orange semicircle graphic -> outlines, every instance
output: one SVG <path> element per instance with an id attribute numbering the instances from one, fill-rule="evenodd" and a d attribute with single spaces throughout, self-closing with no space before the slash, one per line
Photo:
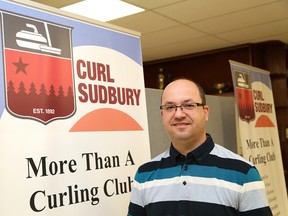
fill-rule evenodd
<path id="1" fill-rule="evenodd" d="M 124 112 L 121 111 L 116 109 L 108 108 L 101 108 L 103 109 L 98 109 L 90 112 L 85 115 L 78 120 L 73 126 L 70 130 L 70 132 L 104 131 L 136 131 L 143 130 L 143 128 L 130 116 Z"/>
<path id="2" fill-rule="evenodd" d="M 257 120 L 256 125 L 255 123 L 255 127 L 275 127 L 272 121 L 265 115 L 261 115 Z"/>

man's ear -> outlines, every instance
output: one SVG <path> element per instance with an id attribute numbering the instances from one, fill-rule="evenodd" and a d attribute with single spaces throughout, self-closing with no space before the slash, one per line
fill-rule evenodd
<path id="1" fill-rule="evenodd" d="M 206 115 L 206 121 L 208 121 L 209 117 L 209 108 L 206 104 L 204 107 L 205 117 Z"/>

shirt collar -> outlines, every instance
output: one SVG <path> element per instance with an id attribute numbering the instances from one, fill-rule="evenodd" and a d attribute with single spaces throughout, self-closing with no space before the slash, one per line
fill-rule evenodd
<path id="1" fill-rule="evenodd" d="M 198 147 L 187 154 L 186 159 L 190 160 L 188 161 L 192 160 L 192 159 L 200 164 L 212 150 L 214 147 L 214 142 L 210 134 L 206 134 L 206 139 L 204 143 L 203 143 Z M 170 155 L 173 163 L 175 164 L 180 160 L 184 158 L 185 158 L 185 156 L 178 152 L 174 147 L 172 143 L 171 142 L 170 151 Z"/>

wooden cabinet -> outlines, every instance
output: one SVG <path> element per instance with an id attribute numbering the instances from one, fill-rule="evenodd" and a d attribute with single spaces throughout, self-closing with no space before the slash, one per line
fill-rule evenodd
<path id="1" fill-rule="evenodd" d="M 158 88 L 158 75 L 161 69 L 164 74 L 166 84 L 171 80 L 181 77 L 191 78 L 200 84 L 204 89 L 207 94 L 214 94 L 217 92 L 213 87 L 215 83 L 225 83 L 232 86 L 232 78 L 229 61 L 232 60 L 253 66 L 270 71 L 271 81 L 275 105 L 278 128 L 282 154 L 286 183 L 288 188 L 288 141 L 287 137 L 288 119 L 288 93 L 287 86 L 288 50 L 287 45 L 279 41 L 268 41 L 266 42 L 251 44 L 246 44 L 238 46 L 206 52 L 194 54 L 144 63 L 144 70 L 145 88 Z M 231 88 L 231 94 L 233 94 L 233 88 Z"/>

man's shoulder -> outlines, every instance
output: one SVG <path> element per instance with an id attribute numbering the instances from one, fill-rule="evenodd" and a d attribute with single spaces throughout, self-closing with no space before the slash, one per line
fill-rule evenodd
<path id="1" fill-rule="evenodd" d="M 244 158 L 240 155 L 220 145 L 215 143 L 215 147 L 214 148 L 211 152 L 212 155 L 215 155 L 219 157 L 228 159 L 237 160 L 240 162 L 248 164 L 248 165 L 253 166 L 253 164 L 251 162 Z"/>
<path id="2" fill-rule="evenodd" d="M 236 171 L 243 172 L 241 173 L 246 174 L 251 170 L 256 169 L 254 165 L 252 163 L 241 156 L 235 153 L 224 147 L 217 144 L 215 144 L 215 146 L 211 152 L 210 153 L 210 164 L 212 159 L 214 165 L 218 166 L 217 167 Z"/>
<path id="3" fill-rule="evenodd" d="M 169 150 L 168 148 L 165 152 L 163 152 L 155 157 L 153 158 L 149 161 L 143 164 L 138 168 L 138 172 L 142 172 L 155 170 L 159 168 L 161 163 L 166 160 L 169 160 L 170 155 Z"/>

